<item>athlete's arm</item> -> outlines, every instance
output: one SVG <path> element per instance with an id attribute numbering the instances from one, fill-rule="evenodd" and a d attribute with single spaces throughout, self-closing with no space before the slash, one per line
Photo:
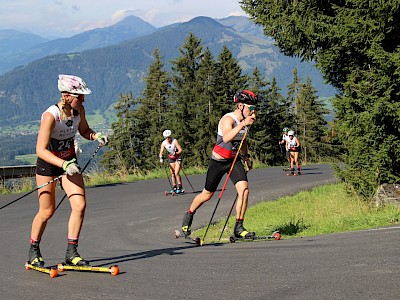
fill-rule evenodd
<path id="1" fill-rule="evenodd" d="M 38 157 L 51 164 L 56 166 L 61 167 L 64 162 L 64 160 L 58 157 L 51 152 L 47 148 L 50 142 L 51 137 L 51 133 L 55 125 L 55 120 L 53 115 L 49 112 L 45 112 L 43 115 L 39 131 L 36 147 L 36 153 Z"/>
<path id="2" fill-rule="evenodd" d="M 80 122 L 78 130 L 79 130 L 80 135 L 86 139 L 91 140 L 95 140 L 95 134 L 97 133 L 90 128 L 86 119 L 85 110 L 82 106 L 81 108 L 80 113 Z"/>
<path id="3" fill-rule="evenodd" d="M 182 148 L 179 143 L 178 140 L 175 140 L 175 145 L 177 149 L 176 153 L 174 154 L 176 155 L 180 155 L 182 152 Z"/>
<path id="4" fill-rule="evenodd" d="M 164 149 L 164 144 L 162 141 L 159 154 L 159 158 L 162 158 L 163 157 Z"/>

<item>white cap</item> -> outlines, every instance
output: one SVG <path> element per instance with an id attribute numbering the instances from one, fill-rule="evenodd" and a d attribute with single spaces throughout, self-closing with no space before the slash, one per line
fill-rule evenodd
<path id="1" fill-rule="evenodd" d="M 170 130 L 165 130 L 163 133 L 163 137 L 166 138 L 171 136 L 172 134 Z"/>
<path id="2" fill-rule="evenodd" d="M 58 88 L 60 92 L 66 92 L 74 94 L 91 94 L 91 91 L 87 86 L 83 79 L 77 76 L 71 75 L 65 75 L 61 74 L 59 75 L 58 84 Z"/>

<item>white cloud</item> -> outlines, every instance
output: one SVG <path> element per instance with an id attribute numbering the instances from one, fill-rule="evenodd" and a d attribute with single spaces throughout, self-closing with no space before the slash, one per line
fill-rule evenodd
<path id="1" fill-rule="evenodd" d="M 241 10 L 238 0 L 120 0 L 96 0 L 94 5 L 94 0 L 1 0 L 1 8 L 0 29 L 9 28 L 21 29 L 25 28 L 43 36 L 49 35 L 70 36 L 88 30 L 112 25 L 130 15 L 134 15 L 158 27 L 178 22 L 185 22 L 197 16 L 207 16 L 213 18 L 223 18 L 229 16 L 245 15 Z"/>

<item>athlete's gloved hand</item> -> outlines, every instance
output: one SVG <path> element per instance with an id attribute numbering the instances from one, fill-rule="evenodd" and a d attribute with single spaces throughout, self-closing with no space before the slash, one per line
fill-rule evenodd
<path id="1" fill-rule="evenodd" d="M 163 159 L 164 158 L 160 157 L 160 163 L 163 163 Z"/>
<path id="2" fill-rule="evenodd" d="M 106 146 L 108 143 L 108 138 L 107 136 L 102 134 L 103 133 L 96 133 L 94 137 L 95 140 L 98 141 L 100 146 Z"/>
<path id="3" fill-rule="evenodd" d="M 69 175 L 71 176 L 77 173 L 80 173 L 80 168 L 78 164 L 77 165 L 76 160 L 75 158 L 73 159 L 68 161 L 64 161 L 63 165 L 62 166 L 63 170 Z"/>

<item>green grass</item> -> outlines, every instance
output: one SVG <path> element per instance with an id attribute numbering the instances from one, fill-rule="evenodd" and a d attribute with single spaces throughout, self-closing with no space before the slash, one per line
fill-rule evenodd
<path id="1" fill-rule="evenodd" d="M 249 230 L 254 231 L 259 235 L 268 235 L 277 230 L 281 232 L 282 238 L 289 238 L 309 236 L 373 228 L 395 224 L 399 224 L 400 216 L 400 207 L 388 206 L 381 208 L 370 208 L 367 203 L 352 196 L 346 192 L 343 184 L 333 184 L 318 187 L 310 191 L 305 191 L 293 196 L 281 198 L 272 202 L 263 202 L 249 208 L 247 212 L 244 225 Z M 226 219 L 224 219 L 219 222 L 210 226 L 206 238 L 207 242 L 217 241 L 225 223 Z M 231 217 L 225 230 L 222 239 L 226 241 L 232 233 L 235 221 L 234 217 Z M 205 227 L 196 231 L 191 235 L 204 237 Z"/>

